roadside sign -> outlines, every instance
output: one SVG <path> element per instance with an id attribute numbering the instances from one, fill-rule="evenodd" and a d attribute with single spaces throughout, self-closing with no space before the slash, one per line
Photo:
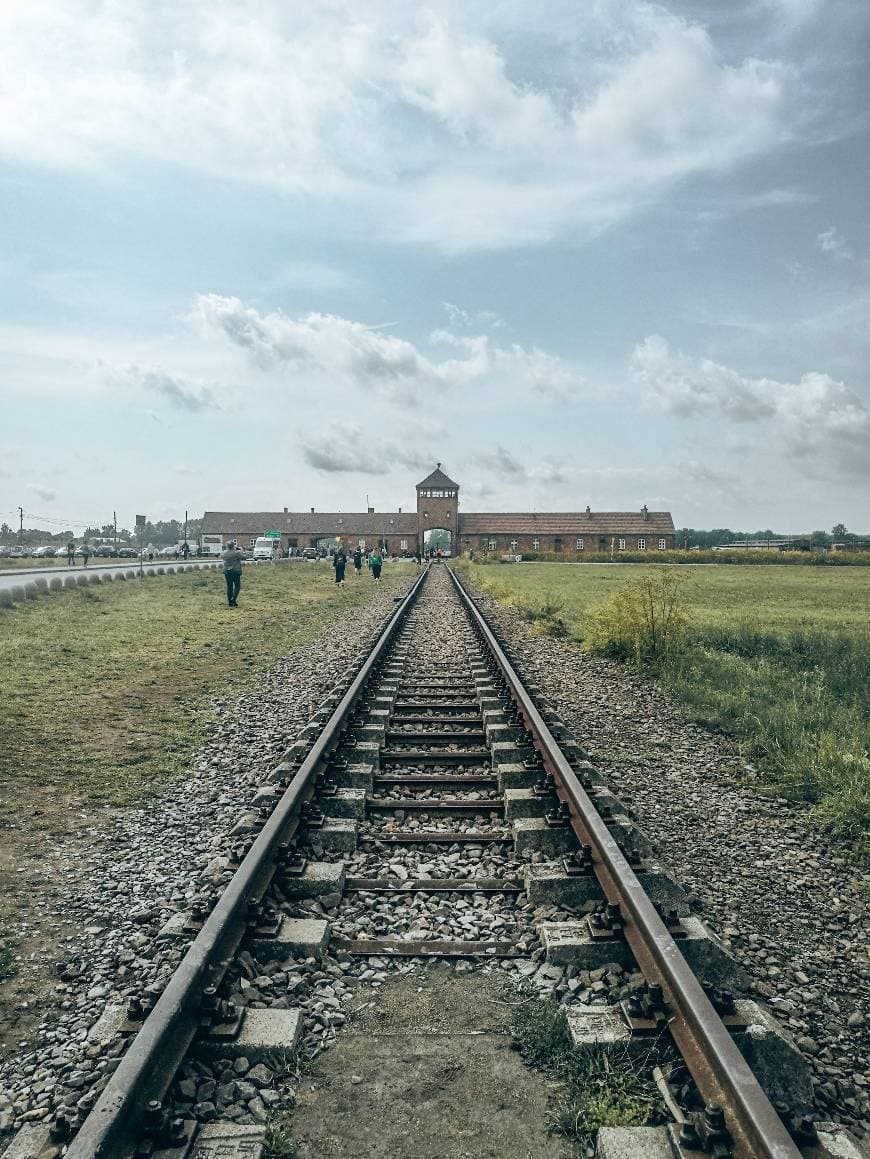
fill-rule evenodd
<path id="1" fill-rule="evenodd" d="M 270 538 L 281 539 L 281 532 L 274 530 L 266 530 L 263 535 L 264 538 Z"/>
<path id="2" fill-rule="evenodd" d="M 136 528 L 141 528 L 145 526 L 147 520 L 145 515 L 141 515 L 137 514 L 135 517 Z"/>

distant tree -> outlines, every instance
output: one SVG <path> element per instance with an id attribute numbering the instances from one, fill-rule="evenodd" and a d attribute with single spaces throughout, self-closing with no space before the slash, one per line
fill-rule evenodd
<path id="1" fill-rule="evenodd" d="M 836 539 L 842 539 L 848 535 L 846 526 L 842 523 L 836 523 L 832 529 L 832 536 Z"/>
<path id="2" fill-rule="evenodd" d="M 10 526 L 4 521 L 0 527 L 0 541 L 5 543 L 9 542 L 14 538 L 14 534 Z"/>
<path id="3" fill-rule="evenodd" d="M 810 538 L 812 545 L 816 547 L 826 547 L 831 545 L 832 537 L 826 532 L 822 530 L 816 530 L 811 533 Z"/>

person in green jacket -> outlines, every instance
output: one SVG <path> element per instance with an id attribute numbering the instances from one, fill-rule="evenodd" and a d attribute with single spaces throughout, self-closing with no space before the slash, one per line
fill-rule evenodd
<path id="1" fill-rule="evenodd" d="M 370 553 L 369 561 L 373 578 L 376 582 L 380 582 L 381 572 L 383 560 L 380 549 L 376 548 Z"/>

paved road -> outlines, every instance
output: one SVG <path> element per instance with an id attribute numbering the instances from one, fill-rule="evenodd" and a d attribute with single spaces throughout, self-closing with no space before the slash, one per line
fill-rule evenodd
<path id="1" fill-rule="evenodd" d="M 138 560 L 126 560 L 120 563 L 102 564 L 90 564 L 87 569 L 80 565 L 73 567 L 57 566 L 8 569 L 0 571 L 0 589 L 21 585 L 38 577 L 49 579 L 55 576 L 64 577 L 68 575 L 89 574 L 94 573 L 115 575 L 133 570 L 138 573 L 139 565 Z M 171 560 L 143 564 L 146 570 L 170 566 L 178 570 L 189 570 L 197 566 L 196 562 L 187 564 Z M 208 566 L 219 566 L 212 561 L 210 565 L 205 561 L 201 561 Z"/>

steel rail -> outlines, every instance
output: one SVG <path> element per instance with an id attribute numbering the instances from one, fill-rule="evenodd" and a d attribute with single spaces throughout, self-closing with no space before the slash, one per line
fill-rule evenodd
<path id="1" fill-rule="evenodd" d="M 162 1099 L 198 1028 L 202 989 L 219 982 L 243 937 L 248 903 L 261 900 L 275 871 L 275 858 L 279 845 L 296 831 L 297 815 L 316 770 L 338 742 L 341 727 L 419 593 L 428 569 L 424 569 L 387 623 L 346 692 L 335 707 L 292 780 L 185 955 L 66 1152 L 67 1159 L 127 1159 L 138 1145 L 148 1100 Z"/>
<path id="2" fill-rule="evenodd" d="M 668 1026 L 687 1066 L 705 1101 L 722 1106 L 734 1144 L 735 1159 L 801 1159 L 799 1150 L 719 1016 L 568 761 L 484 617 L 452 567 L 449 572 L 476 629 L 497 664 L 547 771 L 553 774 L 559 798 L 568 805 L 573 830 L 584 844 L 591 847 L 594 871 L 609 901 L 619 905 L 625 922 L 625 937 L 646 979 L 660 984 L 674 1014 Z"/>

